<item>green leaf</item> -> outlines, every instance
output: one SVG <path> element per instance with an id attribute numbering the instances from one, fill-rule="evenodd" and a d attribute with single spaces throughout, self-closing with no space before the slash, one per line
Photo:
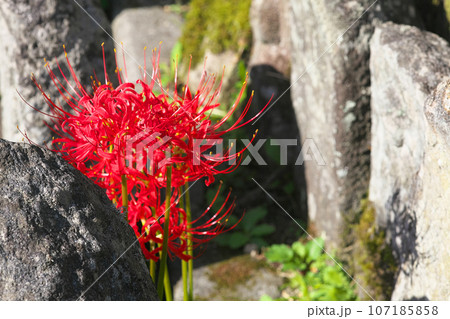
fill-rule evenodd
<path id="1" fill-rule="evenodd" d="M 263 218 L 267 215 L 267 210 L 265 207 L 259 206 L 248 211 L 245 215 L 242 221 L 241 221 L 243 229 L 248 232 Z"/>
<path id="2" fill-rule="evenodd" d="M 293 270 L 297 270 L 298 268 L 298 264 L 294 262 L 290 261 L 285 263 L 284 262 L 282 270 L 285 271 Z"/>
<path id="3" fill-rule="evenodd" d="M 247 69 L 244 61 L 242 60 L 241 59 L 238 63 L 238 71 L 239 77 L 241 81 L 239 82 L 241 82 L 245 81 L 247 72 Z M 239 83 L 239 89 L 241 88 L 242 84 L 243 83 Z"/>
<path id="4" fill-rule="evenodd" d="M 271 245 L 265 253 L 266 258 L 271 262 L 276 262 L 285 263 L 289 261 L 293 258 L 294 254 L 293 250 L 288 246 L 284 244 L 279 244 L 281 245 Z"/>
<path id="5" fill-rule="evenodd" d="M 275 228 L 273 225 L 265 224 L 260 224 L 262 225 L 258 225 L 255 227 L 250 231 L 251 235 L 256 236 L 263 236 L 271 234 L 274 232 L 275 232 Z"/>
<path id="6" fill-rule="evenodd" d="M 299 274 L 296 274 L 290 281 L 290 287 L 298 289 L 301 291 L 301 297 L 298 299 L 301 300 L 307 301 L 311 300 L 310 294 L 309 292 L 308 285 L 303 276 Z"/>
<path id="7" fill-rule="evenodd" d="M 321 237 L 314 241 L 312 240 L 304 245 L 299 242 L 293 243 L 291 247 L 284 245 L 273 245 L 265 252 L 266 258 L 270 261 L 281 262 L 283 265 L 282 271 L 289 271 L 289 274 L 293 274 L 282 287 L 284 289 L 288 287 L 297 290 L 294 294 L 289 296 L 288 300 L 306 300 L 317 301 L 336 300 L 345 301 L 358 299 L 355 293 L 355 288 L 342 270 L 338 266 L 331 262 L 332 260 L 328 255 L 323 253 L 324 241 Z"/>
<path id="8" fill-rule="evenodd" d="M 299 270 L 303 271 L 307 269 L 307 264 L 305 263 L 301 263 L 298 268 L 299 268 Z"/>
<path id="9" fill-rule="evenodd" d="M 343 286 L 347 284 L 348 282 L 345 275 L 344 276 L 341 270 L 334 267 L 328 267 L 324 269 L 323 276 L 324 282 L 328 283 L 335 286 Z"/>
<path id="10" fill-rule="evenodd" d="M 304 278 L 300 274 L 296 274 L 293 278 L 290 279 L 289 284 L 288 286 L 292 288 L 298 288 L 303 289 L 306 285 Z"/>
<path id="11" fill-rule="evenodd" d="M 314 240 L 312 240 L 306 244 L 306 247 L 308 252 L 307 261 L 310 262 L 317 260 L 322 254 L 323 253 L 324 241 L 322 238 L 318 238 Z"/>
<path id="12" fill-rule="evenodd" d="M 214 238 L 214 241 L 220 246 L 224 246 L 229 247 L 230 239 L 232 233 L 224 233 L 226 234 L 222 234 L 219 236 Z"/>
<path id="13" fill-rule="evenodd" d="M 232 249 L 237 249 L 242 247 L 247 243 L 249 242 L 250 236 L 247 234 L 240 232 L 235 232 L 231 234 L 229 241 L 229 247 Z"/>
<path id="14" fill-rule="evenodd" d="M 261 295 L 260 301 L 273 301 L 273 298 L 266 294 L 265 293 L 262 297 Z"/>
<path id="15" fill-rule="evenodd" d="M 317 289 L 312 291 L 311 294 L 311 300 L 314 301 L 325 301 L 330 300 L 330 297 L 328 296 L 329 292 L 329 288 L 327 287 L 320 287 Z"/>
<path id="16" fill-rule="evenodd" d="M 298 255 L 302 260 L 306 257 L 307 253 L 307 251 L 306 247 L 302 243 L 297 241 L 292 244 L 292 249 L 296 255 Z"/>

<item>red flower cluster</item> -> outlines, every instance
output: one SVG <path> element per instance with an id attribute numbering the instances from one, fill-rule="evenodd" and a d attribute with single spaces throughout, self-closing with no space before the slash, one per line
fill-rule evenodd
<path id="1" fill-rule="evenodd" d="M 169 239 L 169 252 L 187 261 L 186 248 L 186 234 L 190 234 L 194 245 L 198 245 L 225 231 L 226 218 L 232 211 L 234 202 L 226 208 L 229 195 L 218 212 L 201 224 L 200 219 L 187 223 L 184 209 L 177 206 L 180 196 L 180 187 L 191 181 L 206 177 L 206 185 L 213 183 L 215 174 L 231 172 L 240 164 L 241 154 L 245 149 L 233 154 L 228 150 L 225 154 L 205 155 L 212 147 L 221 143 L 223 134 L 249 123 L 244 118 L 250 106 L 251 98 L 235 123 L 226 129 L 221 128 L 234 112 L 245 89 L 245 82 L 238 98 L 229 111 L 220 121 L 213 123 L 210 118 L 211 112 L 219 106 L 217 99 L 221 85 L 214 89 L 215 80 L 213 76 L 204 76 L 196 93 L 192 95 L 187 85 L 180 96 L 175 88 L 172 97 L 162 88 L 159 70 L 159 53 L 155 49 L 152 60 L 153 70 L 150 80 L 146 76 L 145 65 L 143 78 L 135 83 L 127 82 L 125 69 L 125 79 L 116 68 L 119 85 L 114 88 L 107 76 L 104 51 L 105 84 L 101 84 L 97 79 L 93 80 L 93 94 L 89 94 L 79 81 L 66 55 L 67 63 L 73 83 L 68 79 L 57 62 L 57 66 L 64 81 L 59 80 L 47 63 L 47 70 L 65 103 L 71 108 L 70 112 L 53 102 L 36 82 L 52 112 L 48 114 L 54 122 L 48 126 L 59 136 L 53 142 L 54 151 L 61 153 L 63 157 L 97 184 L 106 189 L 108 197 L 120 207 L 123 195 L 128 197 L 128 220 L 137 235 L 146 258 L 157 260 L 160 247 L 150 246 L 149 242 L 162 243 L 165 207 L 161 199 L 161 191 L 167 184 L 166 172 L 169 165 L 172 170 Z M 235 163 L 222 170 L 218 166 L 229 160 Z M 124 180 L 127 185 L 127 193 L 121 193 Z M 211 205 L 201 216 L 208 215 Z"/>

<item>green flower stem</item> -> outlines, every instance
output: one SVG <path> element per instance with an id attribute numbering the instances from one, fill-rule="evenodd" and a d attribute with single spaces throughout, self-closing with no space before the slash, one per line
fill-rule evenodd
<path id="1" fill-rule="evenodd" d="M 188 262 L 181 260 L 181 264 L 182 268 L 181 267 L 182 272 L 183 286 L 183 299 L 184 301 L 188 301 L 188 281 L 187 274 Z"/>
<path id="2" fill-rule="evenodd" d="M 164 288 L 166 297 L 166 301 L 173 301 L 172 291 L 171 289 L 170 280 L 169 276 L 168 267 L 166 266 L 164 274 Z"/>
<path id="3" fill-rule="evenodd" d="M 160 266 L 158 277 L 157 290 L 159 298 L 162 300 L 164 291 L 164 278 L 166 270 L 167 257 L 168 249 L 169 225 L 170 212 L 171 186 L 171 177 L 172 169 L 171 165 L 167 167 L 166 177 L 167 177 L 165 200 L 165 217 L 163 237 L 163 245 L 161 253 Z"/>
<path id="4" fill-rule="evenodd" d="M 127 183 L 127 179 L 126 175 L 122 175 L 121 177 L 122 191 L 122 205 L 125 212 L 125 218 L 128 223 L 128 198 Z"/>
<path id="5" fill-rule="evenodd" d="M 188 263 L 185 261 L 181 259 L 181 265 L 183 284 L 183 300 L 186 301 L 188 300 L 188 284 L 187 271 Z M 180 195 L 179 202 L 180 208 L 185 209 L 184 199 L 181 195 L 183 190 L 183 187 L 179 187 L 179 191 Z"/>
<path id="6" fill-rule="evenodd" d="M 153 281 L 153 283 L 156 283 L 156 262 L 154 260 L 150 259 L 149 263 L 150 263 L 149 267 L 150 273 L 150 275 Z M 152 251 L 155 247 L 155 244 L 153 242 L 150 244 Z"/>
<path id="7" fill-rule="evenodd" d="M 154 260 L 150 259 L 149 263 L 150 269 L 150 274 L 154 284 L 155 282 L 156 284 L 156 263 Z M 156 244 L 154 242 L 150 242 L 151 250 L 155 249 Z M 154 207 L 151 207 L 152 214 L 156 219 L 155 209 Z"/>
<path id="8" fill-rule="evenodd" d="M 191 257 L 188 262 L 188 277 L 189 285 L 188 296 L 188 300 L 191 301 L 193 300 L 193 256 L 192 241 L 189 233 L 187 233 L 187 254 Z M 186 219 L 188 228 L 191 222 L 191 207 L 189 189 L 189 185 L 187 182 L 185 186 L 186 188 L 185 194 L 186 198 Z"/>

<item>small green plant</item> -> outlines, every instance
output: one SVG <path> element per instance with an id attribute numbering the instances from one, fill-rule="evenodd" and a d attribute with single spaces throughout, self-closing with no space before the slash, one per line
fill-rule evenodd
<path id="1" fill-rule="evenodd" d="M 354 287 L 348 277 L 335 261 L 323 251 L 324 246 L 324 242 L 322 238 L 317 238 L 306 243 L 296 242 L 290 246 L 283 244 L 270 246 L 265 253 L 266 259 L 270 262 L 280 264 L 282 275 L 290 279 L 281 287 L 283 290 L 282 297 L 275 300 L 329 301 L 348 301 L 357 299 Z M 260 300 L 274 300 L 268 296 L 264 295 Z"/>
<path id="2" fill-rule="evenodd" d="M 226 246 L 232 249 L 237 249 L 241 248 L 247 244 L 251 243 L 255 244 L 260 248 L 268 245 L 268 244 L 264 237 L 275 232 L 275 227 L 272 225 L 264 223 L 260 223 L 267 214 L 268 212 L 266 208 L 261 206 L 262 207 L 257 207 L 247 212 L 242 220 L 233 231 L 223 234 L 215 239 L 217 243 L 222 246 Z M 237 222 L 237 218 L 231 214 L 229 221 L 232 225 Z"/>

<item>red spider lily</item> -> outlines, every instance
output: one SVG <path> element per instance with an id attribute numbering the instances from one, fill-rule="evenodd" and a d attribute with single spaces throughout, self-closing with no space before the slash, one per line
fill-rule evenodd
<path id="1" fill-rule="evenodd" d="M 155 52 L 152 60 L 153 70 L 151 78 L 148 82 L 144 66 L 143 78 L 135 83 L 142 89 L 137 89 L 134 83 L 127 82 L 125 67 L 124 78 L 116 68 L 119 84 L 115 89 L 107 76 L 104 50 L 103 50 L 105 85 L 93 79 L 93 94 L 89 94 L 77 77 L 65 53 L 73 85 L 56 62 L 63 81 L 58 78 L 46 62 L 47 71 L 65 103 L 71 108 L 70 113 L 49 98 L 32 76 L 33 81 L 38 86 L 51 110 L 49 126 L 58 137 L 51 142 L 55 152 L 59 152 L 63 157 L 97 184 L 106 189 L 107 194 L 120 208 L 122 201 L 122 176 L 126 177 L 129 201 L 128 208 L 128 220 L 137 235 L 146 258 L 157 260 L 160 247 L 148 247 L 149 240 L 157 244 L 162 242 L 165 206 L 161 205 L 160 190 L 166 186 L 166 168 L 172 166 L 172 188 L 176 189 L 191 181 L 206 177 L 205 184 L 210 185 L 217 174 L 230 172 L 238 167 L 246 147 L 235 154 L 228 150 L 224 154 L 204 155 L 220 141 L 223 135 L 248 123 L 263 112 L 264 108 L 252 119 L 244 121 L 251 102 L 251 97 L 238 119 L 229 128 L 223 129 L 224 124 L 236 110 L 245 88 L 244 84 L 236 101 L 225 116 L 215 124 L 210 119 L 211 112 L 219 106 L 217 100 L 222 83 L 214 90 L 215 77 L 204 75 L 196 92 L 193 96 L 187 84 L 182 95 L 178 95 L 176 88 L 172 97 L 165 91 L 156 94 L 155 85 L 160 86 L 159 53 Z M 227 200 L 213 216 L 208 218 L 210 207 L 200 216 L 207 220 L 203 224 L 199 219 L 187 224 L 185 210 L 176 206 L 178 195 L 174 191 L 170 210 L 169 251 L 183 260 L 190 258 L 185 254 L 187 242 L 185 237 L 189 235 L 194 248 L 225 231 L 226 221 L 234 206 L 234 202 L 226 209 Z M 220 170 L 220 165 L 235 159 L 234 164 Z"/>
<path id="2" fill-rule="evenodd" d="M 91 97 L 82 86 L 75 74 L 66 55 L 66 59 L 72 78 L 76 85 L 72 86 L 58 64 L 58 68 L 69 89 L 62 84 L 47 64 L 48 71 L 55 85 L 72 110 L 71 114 L 55 103 L 40 89 L 52 111 L 51 117 L 54 125 L 50 128 L 60 137 L 52 142 L 53 146 L 70 162 L 88 176 L 104 187 L 109 184 L 111 178 L 119 179 L 123 174 L 139 175 L 143 178 L 149 178 L 147 174 L 142 174 L 142 169 L 137 169 L 125 164 L 127 141 L 146 132 L 169 139 L 169 145 L 163 145 L 164 149 L 157 149 L 150 159 L 147 152 L 153 141 L 145 141 L 147 146 L 135 151 L 128 159 L 128 163 L 135 163 L 139 160 L 152 163 L 156 170 L 151 173 L 163 188 L 165 167 L 159 163 L 165 158 L 165 153 L 168 148 L 174 156 L 166 163 L 176 164 L 175 187 L 206 176 L 208 186 L 214 181 L 214 176 L 221 173 L 228 173 L 237 168 L 240 163 L 240 156 L 247 147 L 236 153 L 230 154 L 230 150 L 214 156 L 204 155 L 220 141 L 225 133 L 243 126 L 255 118 L 242 122 L 251 104 L 251 97 L 241 115 L 231 127 L 220 131 L 221 127 L 230 117 L 236 109 L 246 86 L 245 82 L 236 101 L 224 118 L 215 124 L 210 121 L 210 112 L 219 106 L 216 100 L 222 84 L 213 92 L 215 77 L 204 76 L 194 97 L 187 86 L 182 98 L 175 91 L 173 99 L 164 91 L 157 96 L 153 91 L 155 83 L 160 83 L 158 66 L 159 54 L 153 54 L 153 75 L 149 84 L 145 83 L 146 78 L 136 81 L 143 89 L 139 94 L 133 83 L 123 83 L 118 71 L 119 87 L 113 88 L 111 83 L 97 85 L 94 80 L 94 93 Z M 222 170 L 216 168 L 220 165 L 235 160 L 234 164 Z M 142 142 L 146 136 L 134 142 Z M 108 80 L 105 65 L 105 80 Z"/>
<path id="3" fill-rule="evenodd" d="M 177 206 L 177 194 L 173 194 L 171 198 L 170 212 L 169 237 L 168 245 L 170 253 L 179 258 L 186 261 L 193 257 L 186 254 L 187 248 L 187 236 L 190 236 L 192 243 L 192 249 L 196 248 L 222 233 L 232 230 L 240 222 L 242 218 L 232 226 L 227 224 L 229 216 L 231 215 L 235 206 L 234 201 L 226 207 L 231 194 L 230 191 L 219 209 L 212 216 L 208 216 L 212 207 L 216 201 L 220 191 L 220 186 L 213 200 L 206 210 L 196 219 L 187 224 L 185 210 Z M 130 203 L 129 209 L 134 212 L 130 223 L 139 239 L 140 245 L 145 257 L 157 261 L 159 258 L 158 254 L 162 246 L 152 247 L 147 243 L 152 242 L 161 245 L 163 240 L 161 234 L 163 230 L 165 210 L 165 205 L 160 205 L 154 213 L 147 205 L 139 203 L 139 200 L 135 200 Z"/>

